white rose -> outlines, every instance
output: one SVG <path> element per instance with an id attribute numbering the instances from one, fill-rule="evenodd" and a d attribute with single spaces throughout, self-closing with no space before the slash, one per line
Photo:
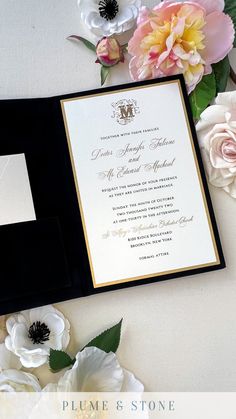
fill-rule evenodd
<path id="1" fill-rule="evenodd" d="M 131 392 L 143 392 L 144 388 L 142 384 L 135 378 L 133 374 L 121 367 L 115 354 L 111 352 L 107 353 L 95 347 L 88 347 L 77 354 L 75 363 L 71 369 L 65 372 L 64 376 L 59 380 L 58 384 L 48 384 L 43 391 L 52 392 Z"/>
<path id="2" fill-rule="evenodd" d="M 37 379 L 34 375 L 20 371 L 14 370 L 15 369 L 10 369 L 4 371 L 0 373 L 0 392 L 40 392 L 41 388 Z"/>
<path id="3" fill-rule="evenodd" d="M 236 91 L 235 91 L 218 94 L 214 105 L 209 107 L 202 113 L 201 118 L 196 127 L 205 165 L 209 178 L 210 183 L 215 186 L 223 189 L 234 198 L 236 198 Z"/>
<path id="4" fill-rule="evenodd" d="M 44 307 L 21 312 L 12 316 L 7 320 L 6 325 L 9 334 L 4 341 L 7 348 L 20 358 L 22 365 L 27 368 L 36 367 L 40 366 L 47 362 L 50 350 L 50 348 L 58 350 L 65 350 L 68 345 L 70 338 L 69 332 L 70 328 L 68 320 L 64 318 L 63 314 L 51 306 L 46 306 Z"/>
<path id="5" fill-rule="evenodd" d="M 141 0 L 78 0 L 78 5 L 81 12 L 81 18 L 95 36 L 99 38 L 103 36 L 110 36 L 114 34 L 120 34 L 132 28 L 134 25 L 139 13 L 139 9 L 141 5 Z"/>

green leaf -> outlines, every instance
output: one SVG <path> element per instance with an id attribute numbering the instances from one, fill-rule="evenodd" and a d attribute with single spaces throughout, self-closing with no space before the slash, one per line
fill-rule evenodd
<path id="1" fill-rule="evenodd" d="M 50 349 L 49 364 L 50 368 L 53 372 L 57 372 L 65 368 L 74 364 L 75 360 L 76 359 L 72 360 L 68 354 L 62 351 Z"/>
<path id="2" fill-rule="evenodd" d="M 193 114 L 194 119 L 199 119 L 199 118 L 201 114 L 215 97 L 216 95 L 216 82 L 214 73 L 213 72 L 209 75 L 204 76 L 200 83 L 196 86 L 195 90 L 191 93 L 190 98 L 190 102 Z"/>
<path id="3" fill-rule="evenodd" d="M 230 75 L 230 64 L 228 56 L 226 56 L 223 60 L 217 63 L 212 65 L 215 76 L 216 82 L 216 87 L 217 93 L 221 92 L 225 92 L 227 85 L 228 79 Z"/>
<path id="4" fill-rule="evenodd" d="M 236 4 L 235 0 L 225 0 L 225 7 L 224 12 L 229 15 L 230 15 L 232 19 L 234 24 L 234 28 L 236 29 Z M 235 37 L 234 43 L 234 47 L 236 47 L 236 39 Z"/>
<path id="5" fill-rule="evenodd" d="M 123 318 L 119 323 L 107 330 L 102 333 L 87 344 L 82 350 L 86 348 L 87 347 L 91 347 L 93 346 L 98 348 L 108 353 L 109 352 L 116 352 L 118 348 L 120 341 L 121 329 Z"/>
<path id="6" fill-rule="evenodd" d="M 69 40 L 73 40 L 82 42 L 86 47 L 96 53 L 96 46 L 86 39 L 80 36 L 74 35 L 72 35 L 67 38 Z"/>
<path id="7" fill-rule="evenodd" d="M 109 67 L 101 66 L 101 86 L 103 86 L 108 76 L 110 69 Z"/>

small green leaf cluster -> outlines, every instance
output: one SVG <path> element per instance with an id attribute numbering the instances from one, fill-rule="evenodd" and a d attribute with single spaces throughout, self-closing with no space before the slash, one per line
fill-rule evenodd
<path id="1" fill-rule="evenodd" d="M 88 347 L 96 347 L 108 353 L 111 352 L 116 352 L 118 348 L 120 342 L 122 319 L 118 324 L 106 330 L 102 333 L 93 339 L 86 345 L 80 350 L 82 351 Z M 56 372 L 60 371 L 65 368 L 72 366 L 75 362 L 75 358 L 71 358 L 67 353 L 63 351 L 55 350 L 51 349 L 49 359 L 49 365 L 52 372 Z"/>

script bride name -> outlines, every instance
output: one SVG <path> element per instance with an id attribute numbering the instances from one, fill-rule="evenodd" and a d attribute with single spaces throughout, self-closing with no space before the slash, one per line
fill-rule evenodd
<path id="1" fill-rule="evenodd" d="M 120 158 L 130 155 L 134 155 L 133 156 L 137 155 L 142 152 L 145 148 L 145 141 L 142 141 L 135 145 L 131 145 L 130 143 L 127 144 L 122 148 L 114 152 L 113 150 L 107 149 L 102 148 L 94 149 L 91 154 L 91 160 L 97 160 L 101 158 L 107 158 L 115 155 L 115 157 Z M 172 145 L 176 142 L 173 140 L 169 140 L 166 138 L 161 137 L 157 138 L 153 138 L 150 142 L 148 146 L 149 150 L 153 151 L 160 147 L 166 146 L 168 145 Z"/>
<path id="2" fill-rule="evenodd" d="M 154 162 L 141 165 L 131 168 L 130 169 L 127 165 L 120 167 L 116 168 L 112 168 L 106 171 L 103 171 L 98 173 L 99 179 L 104 180 L 112 181 L 115 178 L 122 178 L 126 176 L 142 172 L 142 171 L 149 172 L 153 172 L 155 173 L 162 169 L 174 166 L 176 159 L 174 158 L 171 160 L 157 160 Z"/>

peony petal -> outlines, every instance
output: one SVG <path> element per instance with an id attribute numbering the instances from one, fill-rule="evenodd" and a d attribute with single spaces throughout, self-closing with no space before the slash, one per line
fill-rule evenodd
<path id="1" fill-rule="evenodd" d="M 214 12 L 206 16 L 206 25 L 203 30 L 205 35 L 205 42 L 206 48 L 202 52 L 202 57 L 205 61 L 207 66 L 218 62 L 224 58 L 231 50 L 233 47 L 234 38 L 235 34 L 233 23 L 231 17 L 221 12 Z"/>
<path id="2" fill-rule="evenodd" d="M 138 18 L 137 19 L 137 24 L 138 26 L 144 23 L 148 20 L 150 13 L 150 9 L 145 6 L 142 6 L 140 9 Z"/>
<path id="3" fill-rule="evenodd" d="M 135 56 L 136 57 L 133 57 L 130 61 L 129 65 L 129 69 L 132 80 L 137 81 L 139 80 L 138 69 L 137 65 L 138 63 L 139 58 Z"/>
<path id="4" fill-rule="evenodd" d="M 154 7 L 153 11 L 160 15 L 163 20 L 165 20 L 169 21 L 173 15 L 177 14 L 180 9 L 182 5 L 181 4 L 182 2 L 171 1 L 166 0 L 168 1 L 163 1 L 158 4 L 158 5 Z"/>
<path id="5" fill-rule="evenodd" d="M 194 3 L 196 3 L 203 7 L 206 11 L 207 14 L 209 14 L 213 12 L 218 11 L 222 12 L 224 9 L 225 5 L 225 1 L 223 0 L 194 0 Z"/>
<path id="6" fill-rule="evenodd" d="M 147 22 L 139 26 L 134 32 L 133 36 L 130 40 L 128 44 L 128 50 L 129 54 L 134 55 L 132 56 L 138 55 L 142 53 L 142 49 L 141 49 L 140 45 L 144 37 L 148 35 L 151 31 L 152 33 L 152 28 L 150 24 L 150 21 L 147 21 Z"/>

